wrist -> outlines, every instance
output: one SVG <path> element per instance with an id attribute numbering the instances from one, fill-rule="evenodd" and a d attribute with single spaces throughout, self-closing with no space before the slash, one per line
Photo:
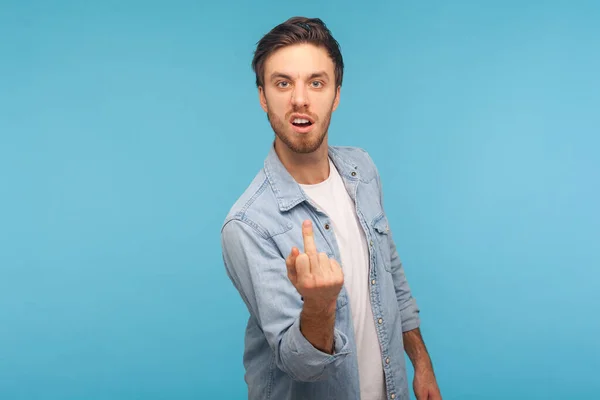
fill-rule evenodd
<path id="1" fill-rule="evenodd" d="M 325 302 L 318 300 L 313 300 L 305 298 L 302 313 L 310 317 L 326 318 L 326 317 L 335 315 L 336 301 L 330 302 Z"/>
<path id="2" fill-rule="evenodd" d="M 430 372 L 433 373 L 433 367 L 429 357 L 421 357 L 421 358 L 414 360 L 413 365 L 415 372 L 420 373 L 426 373 Z"/>

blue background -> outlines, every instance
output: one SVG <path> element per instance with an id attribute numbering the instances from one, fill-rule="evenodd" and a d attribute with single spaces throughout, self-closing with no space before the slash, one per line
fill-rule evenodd
<path id="1" fill-rule="evenodd" d="M 273 26 L 295 14 L 323 18 L 341 44 L 347 67 L 340 106 L 330 128 L 330 144 L 361 146 L 370 152 L 382 174 L 387 210 L 412 289 L 422 309 L 423 333 L 433 358 L 444 399 L 555 399 L 600 398 L 600 264 L 599 260 L 600 216 L 600 4 L 596 1 L 433 1 L 348 3 L 344 1 L 269 2 L 76 2 L 0 2 L 0 399 L 244 399 L 246 395 L 241 358 L 247 310 L 225 275 L 221 256 L 219 230 L 227 211 L 261 167 L 274 136 L 259 105 L 250 63 L 255 43 Z"/>

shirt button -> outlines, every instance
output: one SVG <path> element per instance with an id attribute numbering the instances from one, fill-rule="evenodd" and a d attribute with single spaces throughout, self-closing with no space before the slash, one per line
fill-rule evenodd
<path id="1" fill-rule="evenodd" d="M 370 244 L 371 248 L 373 246 L 373 242 L 371 239 Z"/>
<path id="2" fill-rule="evenodd" d="M 356 176 L 356 172 L 353 171 L 351 174 L 352 176 Z"/>
<path id="3" fill-rule="evenodd" d="M 394 393 L 392 393 L 390 397 L 392 398 L 390 399 L 395 399 L 395 397 L 396 397 Z"/>
<path id="4" fill-rule="evenodd" d="M 388 364 L 390 363 L 390 359 L 388 358 L 387 357 L 385 361 L 387 365 Z"/>
<path id="5" fill-rule="evenodd" d="M 374 284 L 375 286 L 376 281 L 374 278 L 371 282 L 373 286 Z"/>
<path id="6" fill-rule="evenodd" d="M 325 229 L 328 230 L 330 229 L 330 225 L 329 224 L 325 224 Z"/>
<path id="7" fill-rule="evenodd" d="M 382 324 L 383 323 L 383 319 L 381 318 L 379 318 L 378 321 L 379 324 Z"/>

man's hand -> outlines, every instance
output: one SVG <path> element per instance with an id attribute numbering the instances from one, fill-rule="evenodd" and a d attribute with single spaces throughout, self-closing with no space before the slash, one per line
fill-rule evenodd
<path id="1" fill-rule="evenodd" d="M 340 266 L 335 259 L 329 259 L 326 253 L 318 253 L 315 244 L 311 220 L 306 220 L 303 224 L 302 229 L 304 245 L 304 253 L 300 253 L 295 246 L 286 260 L 286 264 L 288 273 L 288 277 L 293 285 L 304 299 L 305 305 L 312 311 L 317 312 L 321 312 L 335 307 L 336 301 L 344 282 L 344 278 L 342 270 Z"/>
<path id="2" fill-rule="evenodd" d="M 303 335 L 317 350 L 333 355 L 335 346 L 334 337 L 335 314 L 337 298 L 343 285 L 344 279 L 341 267 L 334 259 L 329 259 L 325 253 L 318 253 L 315 245 L 311 220 L 305 220 L 302 229 L 305 253 L 300 253 L 298 249 L 294 247 L 286 260 L 288 278 L 303 298 L 304 303 L 300 316 L 300 330 Z"/>
<path id="3" fill-rule="evenodd" d="M 420 368 L 415 370 L 413 385 L 414 392 L 417 400 L 442 400 L 441 394 L 438 386 L 436 380 L 435 376 L 432 369 L 428 368 Z"/>

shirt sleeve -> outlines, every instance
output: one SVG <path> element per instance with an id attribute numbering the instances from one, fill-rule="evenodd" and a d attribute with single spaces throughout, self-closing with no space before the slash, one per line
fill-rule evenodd
<path id="1" fill-rule="evenodd" d="M 336 329 L 334 333 L 334 354 L 327 354 L 317 349 L 305 338 L 300 329 L 300 314 L 303 304 L 301 297 L 288 278 L 285 260 L 273 240 L 263 235 L 253 222 L 241 219 L 232 219 L 225 224 L 221 233 L 221 242 L 224 262 L 227 274 L 243 299 L 250 313 L 257 321 L 271 349 L 275 355 L 277 366 L 294 380 L 307 382 L 323 380 L 336 372 L 349 352 L 349 345 L 347 336 Z"/>
<path id="2" fill-rule="evenodd" d="M 397 251 L 394 241 L 391 235 L 391 229 L 390 227 L 391 261 L 392 279 L 393 279 L 402 322 L 402 331 L 405 332 L 418 328 L 420 325 L 419 309 L 415 299 L 412 295 L 410 288 L 407 281 L 402 263 Z"/>
<path id="3" fill-rule="evenodd" d="M 388 236 L 389 236 L 391 260 L 391 270 L 398 304 L 401 315 L 402 327 L 402 331 L 405 332 L 418 328 L 420 325 L 420 310 L 413 296 L 406 277 L 404 269 L 393 238 L 391 226 Z M 382 209 L 384 209 L 384 198 L 382 185 L 380 176 L 376 166 L 369 154 L 365 151 L 375 171 L 377 178 L 377 182 L 380 192 L 380 201 Z"/>

